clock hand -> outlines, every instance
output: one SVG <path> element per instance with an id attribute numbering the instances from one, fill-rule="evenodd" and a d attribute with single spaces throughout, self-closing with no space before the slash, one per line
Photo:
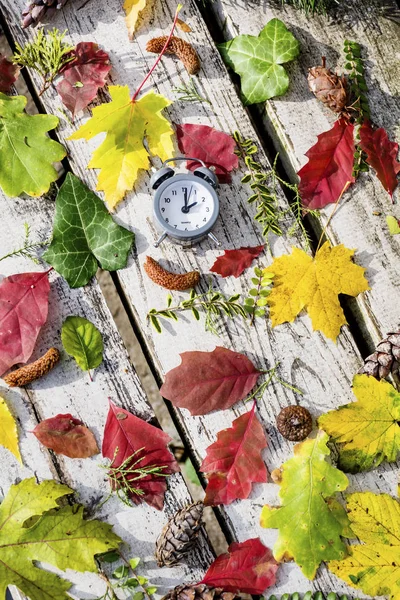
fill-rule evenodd
<path id="1" fill-rule="evenodd" d="M 198 204 L 197 200 L 196 202 L 194 202 L 186 207 L 187 208 L 187 212 L 189 212 L 191 208 Z"/>
<path id="2" fill-rule="evenodd" d="M 187 193 L 187 188 L 185 188 L 184 195 L 184 205 L 181 210 L 182 212 L 186 214 L 189 212 L 188 203 L 189 200 L 193 189 L 193 185 L 190 189 L 189 196 Z"/>

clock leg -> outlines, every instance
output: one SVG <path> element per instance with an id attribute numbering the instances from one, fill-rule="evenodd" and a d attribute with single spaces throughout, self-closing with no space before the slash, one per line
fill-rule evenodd
<path id="1" fill-rule="evenodd" d="M 154 247 L 158 248 L 159 246 L 164 240 L 168 235 L 167 231 L 166 233 L 165 231 L 154 244 Z"/>
<path id="2" fill-rule="evenodd" d="M 219 247 L 221 246 L 221 242 L 219 242 L 219 241 L 214 234 L 210 232 L 209 234 L 208 232 L 208 237 Z"/>

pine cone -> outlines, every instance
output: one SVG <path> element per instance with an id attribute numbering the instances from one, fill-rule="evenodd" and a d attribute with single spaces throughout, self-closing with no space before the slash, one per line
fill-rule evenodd
<path id="1" fill-rule="evenodd" d="M 182 39 L 175 36 L 172 36 L 166 49 L 164 54 L 175 54 L 182 62 L 189 74 L 192 75 L 196 74 L 200 69 L 201 65 L 200 60 L 195 50 L 191 44 Z M 163 48 L 168 39 L 168 36 L 162 36 L 149 40 L 146 46 L 146 51 L 160 54 Z"/>
<path id="2" fill-rule="evenodd" d="M 335 113 L 340 113 L 345 110 L 347 102 L 347 81 L 343 75 L 340 77 L 325 66 L 325 57 L 322 57 L 322 65 L 310 68 L 308 76 L 308 81 L 309 87 L 316 97 Z"/>
<path id="3" fill-rule="evenodd" d="M 360 374 L 366 374 L 380 380 L 385 378 L 391 374 L 397 382 L 400 377 L 400 331 L 389 333 L 387 337 L 379 342 L 374 353 L 369 356 L 365 359 L 364 364 L 358 372 Z"/>
<path id="4" fill-rule="evenodd" d="M 69 0 L 28 0 L 26 7 L 22 12 L 22 20 L 21 24 L 22 28 L 26 28 L 30 26 L 35 26 L 45 18 L 47 13 L 55 9 L 61 9 Z"/>
<path id="5" fill-rule="evenodd" d="M 203 510 L 204 506 L 202 502 L 197 502 L 186 507 L 180 510 L 171 518 L 163 529 L 156 543 L 156 549 L 155 554 L 159 567 L 173 565 L 179 562 L 192 549 L 196 542 L 201 528 L 203 524 L 202 520 Z"/>
<path id="6" fill-rule="evenodd" d="M 210 587 L 204 584 L 196 584 L 192 585 L 188 584 L 183 584 L 176 587 L 163 597 L 162 600 L 240 600 L 242 596 L 239 596 L 234 593 L 226 592 L 221 588 L 216 588 Z"/>

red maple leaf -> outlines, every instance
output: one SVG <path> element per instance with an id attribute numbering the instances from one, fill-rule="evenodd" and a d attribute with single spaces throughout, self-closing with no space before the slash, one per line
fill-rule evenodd
<path id="1" fill-rule="evenodd" d="M 225 250 L 223 255 L 217 258 L 210 270 L 224 277 L 232 275 L 235 277 L 239 277 L 251 264 L 253 260 L 259 256 L 264 249 L 264 245 L 253 247 L 243 247 L 239 249 Z"/>
<path id="2" fill-rule="evenodd" d="M 231 136 L 206 125 L 188 124 L 176 125 L 177 136 L 179 149 L 184 155 L 200 159 L 206 163 L 207 167 L 215 166 L 215 172 L 218 178 L 221 183 L 229 183 L 231 180 L 230 172 L 234 169 L 238 167 L 238 156 L 233 152 L 237 145 Z M 187 161 L 187 168 L 192 171 L 200 166 L 198 162 Z"/>
<path id="3" fill-rule="evenodd" d="M 324 207 L 328 204 L 337 202 L 346 189 L 355 181 L 353 170 L 355 146 L 354 137 L 354 125 L 341 117 L 330 130 L 319 135 L 317 143 L 307 151 L 306 155 L 309 159 L 308 163 L 299 170 L 298 175 L 300 179 L 299 190 L 303 205 L 311 209 L 319 209 Z"/>
<path id="4" fill-rule="evenodd" d="M 165 381 L 160 390 L 163 397 L 171 401 L 174 406 L 189 409 L 192 415 L 203 415 L 217 409 L 226 409 L 247 396 L 256 383 L 261 372 L 257 370 L 249 359 L 244 355 L 222 347 L 216 347 L 212 352 L 198 351 L 190 351 L 180 354 L 182 361 L 180 365 L 167 373 Z"/>
<path id="5" fill-rule="evenodd" d="M 48 312 L 48 296 L 50 288 L 47 272 L 32 272 L 8 276 L 0 282 L 0 376 L 15 364 L 27 362 L 32 355 L 40 329 L 46 321 Z"/>
<path id="6" fill-rule="evenodd" d="M 164 476 L 180 471 L 179 466 L 167 446 L 172 439 L 159 428 L 155 427 L 123 409 L 118 407 L 110 400 L 110 406 L 104 433 L 102 449 L 102 456 L 111 460 L 113 471 L 118 473 L 118 468 L 128 460 L 127 466 L 135 464 L 136 468 L 153 467 L 164 467 L 161 474 L 148 474 L 140 477 L 135 473 L 125 475 L 128 481 L 139 493 L 129 493 L 123 482 L 119 486 L 127 491 L 130 498 L 136 505 L 144 501 L 158 510 L 163 508 L 165 492 L 167 488 L 166 477 Z"/>
<path id="7" fill-rule="evenodd" d="M 43 445 L 57 453 L 72 458 L 86 458 L 99 453 L 99 449 L 93 434 L 81 421 L 70 414 L 59 414 L 54 417 L 41 421 L 32 432 Z"/>
<path id="8" fill-rule="evenodd" d="M 14 64 L 4 56 L 0 52 L 0 92 L 5 93 L 9 92 L 13 83 L 17 80 L 20 70 L 18 66 Z"/>
<path id="9" fill-rule="evenodd" d="M 72 113 L 74 118 L 78 112 L 83 110 L 96 96 L 99 88 L 104 86 L 106 78 L 111 68 L 108 54 L 99 48 L 98 45 L 92 42 L 81 42 L 76 47 L 73 53 L 75 57 L 66 67 L 63 71 L 64 78 L 57 85 L 57 90 L 64 104 Z"/>
<path id="10" fill-rule="evenodd" d="M 360 129 L 360 147 L 367 155 L 367 163 L 375 169 L 378 178 L 391 197 L 398 183 L 397 175 L 400 171 L 400 163 L 396 160 L 399 147 L 398 143 L 393 142 L 389 140 L 387 132 L 382 128 L 374 130 L 370 122 L 366 120 Z"/>
<path id="11" fill-rule="evenodd" d="M 232 543 L 228 549 L 228 553 L 219 556 L 211 565 L 205 575 L 204 579 L 200 582 L 213 587 L 221 587 L 226 591 L 235 593 L 239 592 L 251 594 L 261 594 L 276 581 L 276 573 L 279 566 L 273 557 L 271 550 L 263 545 L 259 538 L 253 538 L 240 543 Z"/>
<path id="12" fill-rule="evenodd" d="M 246 499 L 250 494 L 253 482 L 263 483 L 267 482 L 268 474 L 266 467 L 261 455 L 262 450 L 267 446 L 264 430 L 255 413 L 256 402 L 254 402 L 252 410 L 238 417 L 233 423 L 231 428 L 224 429 L 217 434 L 217 441 L 207 448 L 207 454 L 200 468 L 201 472 L 206 473 L 208 480 L 204 504 L 214 506 L 220 504 L 229 504 L 237 499 Z"/>

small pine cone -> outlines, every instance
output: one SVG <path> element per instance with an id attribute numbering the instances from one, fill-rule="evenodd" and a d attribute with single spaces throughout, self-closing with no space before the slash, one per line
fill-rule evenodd
<path id="1" fill-rule="evenodd" d="M 183 291 L 194 287 L 198 284 L 200 277 L 200 273 L 197 271 L 193 271 L 181 274 L 175 274 L 165 269 L 155 260 L 147 255 L 144 265 L 144 268 L 149 278 L 155 283 L 169 290 Z"/>
<path id="2" fill-rule="evenodd" d="M 291 441 L 302 441 L 308 436 L 312 429 L 312 419 L 311 415 L 307 409 L 301 406 L 293 405 L 295 406 L 288 406 L 281 410 L 276 419 L 278 431 L 280 432 L 282 436 Z"/>
<path id="3" fill-rule="evenodd" d="M 200 69 L 201 65 L 200 60 L 195 50 L 191 44 L 182 39 L 175 36 L 172 36 L 165 51 L 166 54 L 174 54 L 181 60 L 187 71 L 191 75 L 195 75 Z M 146 46 L 146 51 L 160 54 L 163 48 L 168 39 L 168 36 L 161 36 L 150 40 L 149 40 Z"/>
<path id="4" fill-rule="evenodd" d="M 176 587 L 164 596 L 161 600 L 240 600 L 241 597 L 234 593 L 225 591 L 221 588 L 216 588 L 210 587 L 204 584 L 196 584 L 192 585 L 188 584 L 183 584 Z"/>
<path id="5" fill-rule="evenodd" d="M 190 552 L 196 543 L 201 528 L 203 524 L 202 520 L 203 510 L 204 506 L 202 502 L 197 502 L 186 507 L 180 510 L 171 518 L 163 529 L 156 543 L 156 549 L 155 554 L 159 567 L 170 566 L 180 562 L 185 555 Z"/>
<path id="6" fill-rule="evenodd" d="M 6 376 L 4 378 L 5 383 L 11 387 L 21 387 L 25 386 L 48 373 L 56 364 L 60 358 L 60 353 L 56 348 L 52 347 L 40 358 L 34 362 L 11 372 Z"/>
<path id="7" fill-rule="evenodd" d="M 308 76 L 309 89 L 313 92 L 317 99 L 324 103 L 331 110 L 336 113 L 340 113 L 345 110 L 347 102 L 347 83 L 344 76 L 340 77 L 325 66 L 325 57 L 322 57 L 322 65 L 310 68 Z"/>
<path id="8" fill-rule="evenodd" d="M 389 333 L 387 337 L 379 342 L 374 353 L 369 356 L 365 359 L 364 364 L 358 372 L 360 374 L 365 374 L 373 377 L 379 380 L 386 378 L 391 374 L 397 382 L 400 377 L 400 331 Z"/>
<path id="9" fill-rule="evenodd" d="M 22 28 L 26 28 L 30 26 L 35 26 L 45 18 L 48 13 L 50 14 L 53 9 L 61 9 L 69 0 L 28 0 L 26 7 L 22 10 Z"/>

